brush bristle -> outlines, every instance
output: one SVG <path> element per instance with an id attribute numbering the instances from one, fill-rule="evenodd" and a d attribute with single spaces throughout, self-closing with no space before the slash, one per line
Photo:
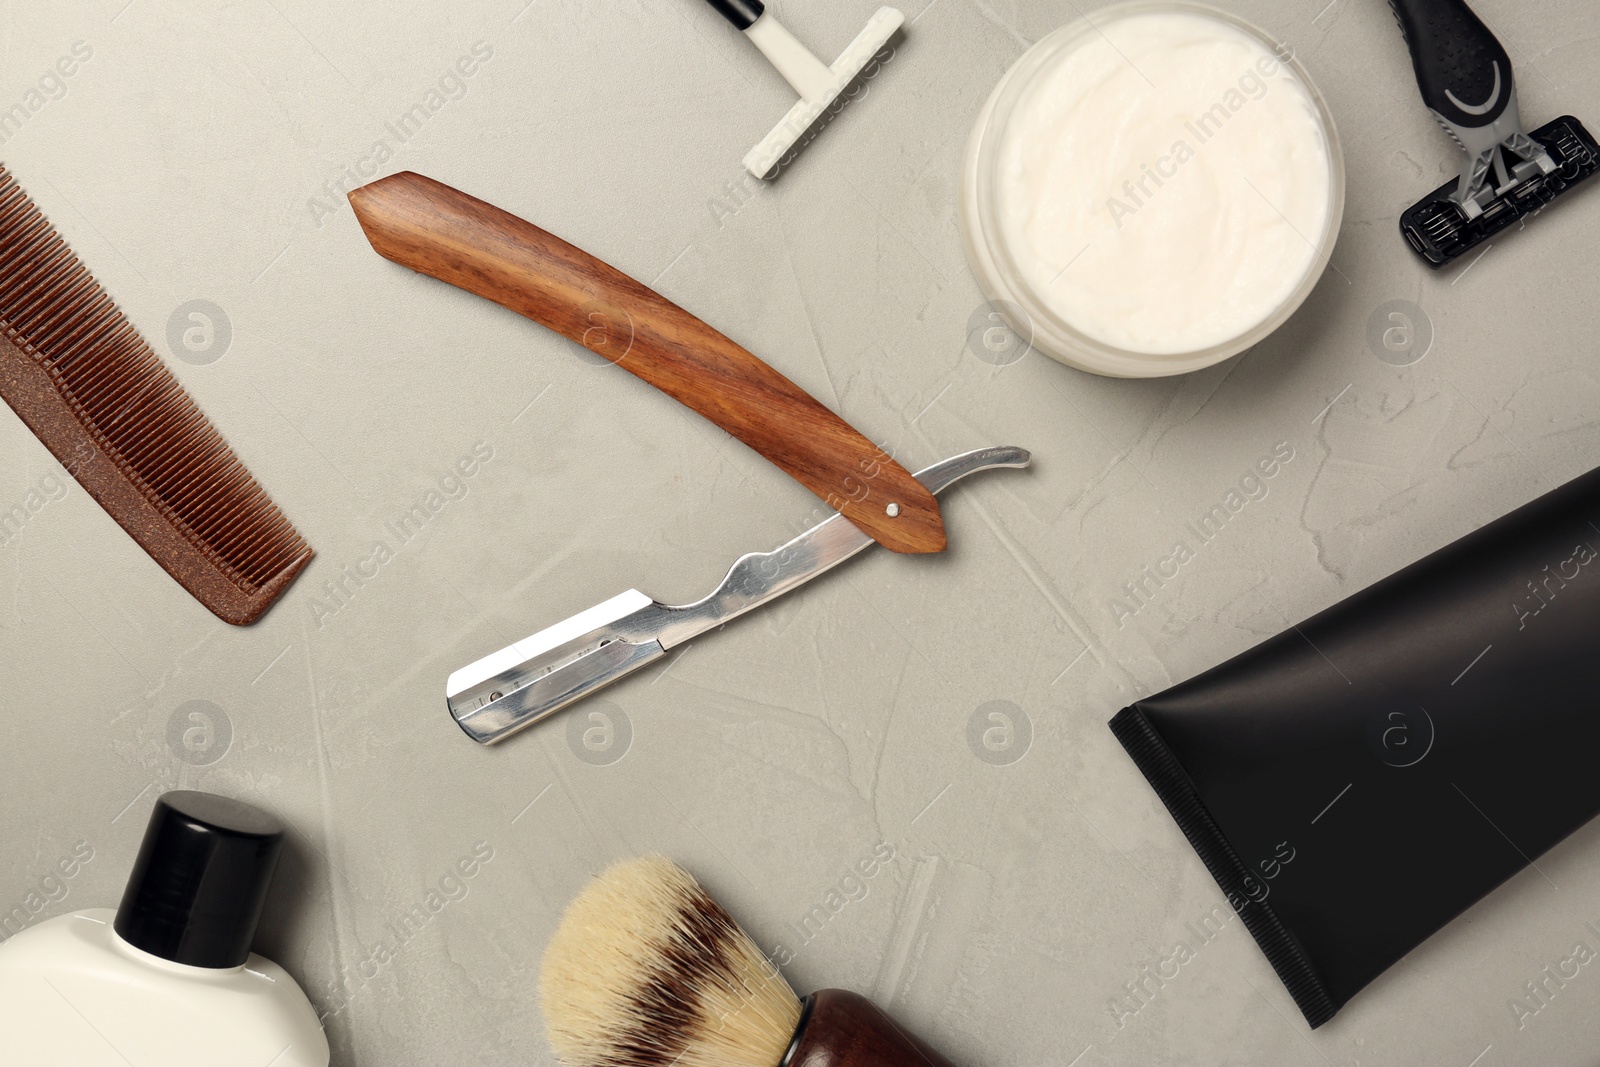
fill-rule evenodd
<path id="1" fill-rule="evenodd" d="M 22 393 L 5 396 L 52 451 L 118 521 L 151 549 L 139 526 L 146 520 L 169 524 L 210 567 L 247 597 L 278 585 L 309 558 L 309 547 L 268 497 L 144 339 L 136 331 L 6 169 L 0 165 L 0 334 L 8 343 L 0 357 L 31 361 L 60 399 L 50 406 L 55 418 Z M 133 516 L 94 476 L 90 456 L 103 456 L 148 505 L 147 513 Z M 187 586 L 182 564 L 151 550 Z M 16 375 L 0 375 L 1 385 Z"/>
<path id="2" fill-rule="evenodd" d="M 615 865 L 598 877 L 572 902 L 545 952 L 540 977 L 540 995 L 551 1045 L 567 1067 L 778 1067 L 799 1022 L 802 1003 L 750 938 L 684 869 L 664 857 L 653 855 Z"/>

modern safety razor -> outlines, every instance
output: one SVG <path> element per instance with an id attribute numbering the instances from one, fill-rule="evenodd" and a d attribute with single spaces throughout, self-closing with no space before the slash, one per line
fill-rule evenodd
<path id="1" fill-rule="evenodd" d="M 1522 125 L 1512 64 L 1501 42 L 1463 0 L 1389 0 L 1411 55 L 1423 102 L 1464 154 L 1460 178 L 1439 188 L 1402 214 L 1400 228 L 1409 245 L 1433 268 L 1445 266 L 1514 222 L 1538 211 L 1600 167 L 1600 152 L 1594 139 L 1577 119 L 1566 115 L 1527 134 Z"/>

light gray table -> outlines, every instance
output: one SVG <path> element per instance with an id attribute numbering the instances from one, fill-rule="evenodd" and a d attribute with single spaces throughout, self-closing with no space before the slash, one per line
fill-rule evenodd
<path id="1" fill-rule="evenodd" d="M 540 952 L 570 896 L 608 860 L 660 849 L 691 867 L 805 989 L 835 983 L 873 994 L 964 1064 L 1589 1064 L 1600 978 L 1586 969 L 1519 1030 L 1508 1003 L 1600 919 L 1600 824 L 1579 833 L 1385 974 L 1330 1024 L 1312 1034 L 1241 925 L 1233 920 L 1119 1027 L 1112 1004 L 1223 898 L 1104 724 L 1123 704 L 1208 668 L 1600 461 L 1595 335 L 1600 193 L 1585 190 L 1463 271 L 1431 275 L 1398 243 L 1396 214 L 1455 167 L 1455 152 L 1420 106 L 1393 19 L 1381 0 L 1227 3 L 1293 45 L 1328 97 L 1344 137 L 1350 196 L 1333 268 L 1287 327 L 1240 359 L 1183 379 L 1127 383 L 1074 373 L 1035 353 L 1003 368 L 977 358 L 967 336 L 983 311 L 954 222 L 959 154 L 982 99 L 1021 50 L 1080 10 L 1074 0 L 908 0 L 909 27 L 891 63 L 776 185 L 756 187 L 738 161 L 788 107 L 788 91 L 754 51 L 697 0 L 483 0 L 463 4 L 68 0 L 6 7 L 1 108 L 82 41 L 93 56 L 4 135 L 4 160 L 157 347 L 197 300 L 232 336 L 172 366 L 321 555 L 284 601 L 252 630 L 220 625 L 165 576 L 75 484 L 55 493 L 0 552 L 1 906 L 19 903 L 78 841 L 95 855 L 44 914 L 116 903 L 155 795 L 175 786 L 233 794 L 278 811 L 295 829 L 258 947 L 300 978 L 324 1012 L 338 1065 L 550 1064 L 534 989 Z M 667 601 L 702 595 L 741 551 L 772 548 L 812 512 L 810 495 L 743 447 L 634 380 L 509 313 L 379 260 L 360 236 L 341 187 L 410 167 L 521 213 L 645 280 L 749 346 L 915 467 L 985 443 L 1033 448 L 1036 469 L 974 478 L 947 497 L 948 555 L 912 560 L 880 551 L 496 750 L 473 746 L 444 713 L 443 678 L 456 667 L 630 586 Z M 1600 7 L 1577 0 L 1479 0 L 1514 57 L 1530 124 L 1569 112 L 1600 123 Z M 1134 619 L 1118 619 L 1109 601 L 1262 456 L 1286 441 L 1295 460 Z M 1369 319 L 1391 300 L 1412 301 L 1431 323 L 1431 349 L 1407 368 L 1382 362 L 1368 345 Z M 871 0 L 777 4 L 795 32 L 831 58 L 867 19 Z M 59 469 L 10 412 L 0 412 L 0 510 Z M 408 541 L 390 524 L 440 485 L 455 495 Z M 968 742 L 998 707 L 1013 725 L 1009 752 Z M 894 857 L 872 881 L 845 884 L 846 868 L 878 849 Z M 493 854 L 473 880 L 448 878 L 475 847 Z M 433 91 L 440 106 L 397 136 L 395 124 Z M 476 47 L 471 78 L 440 80 Z M 392 559 L 352 581 L 382 543 Z M 443 482 L 476 449 L 473 477 Z M 444 905 L 404 926 L 433 891 Z"/>

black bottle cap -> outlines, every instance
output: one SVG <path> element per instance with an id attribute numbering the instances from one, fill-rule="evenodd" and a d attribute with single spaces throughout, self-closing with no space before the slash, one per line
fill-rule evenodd
<path id="1" fill-rule="evenodd" d="M 232 968 L 246 963 L 285 834 L 281 822 L 259 809 L 233 799 L 196 791 L 171 791 L 158 798 L 114 922 L 115 933 L 134 947 L 175 963 L 208 968 Z"/>

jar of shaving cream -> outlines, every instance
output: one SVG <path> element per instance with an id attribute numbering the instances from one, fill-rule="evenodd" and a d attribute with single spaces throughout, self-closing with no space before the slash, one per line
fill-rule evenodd
<path id="1" fill-rule="evenodd" d="M 988 100 L 972 135 L 964 164 L 961 223 L 969 260 L 985 294 L 1020 337 L 1064 364 L 1121 378 L 1189 373 L 1239 354 L 1269 335 L 1300 306 L 1327 267 L 1344 209 L 1344 170 L 1337 132 L 1327 105 L 1290 49 L 1243 20 L 1205 5 L 1169 0 L 1134 0 L 1102 9 L 1039 40 L 1009 70 Z"/>

